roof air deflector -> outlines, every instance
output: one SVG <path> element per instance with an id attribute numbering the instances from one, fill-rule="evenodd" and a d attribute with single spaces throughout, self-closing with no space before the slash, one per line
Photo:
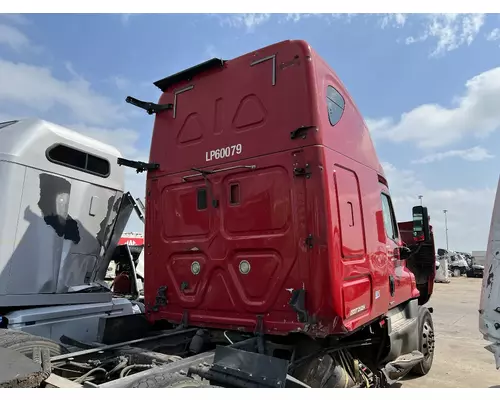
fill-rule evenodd
<path id="1" fill-rule="evenodd" d="M 225 61 L 217 58 L 214 58 L 207 61 L 172 75 L 157 81 L 153 83 L 157 87 L 163 92 L 165 92 L 172 85 L 183 81 L 192 79 L 195 76 L 201 73 L 216 67 L 223 68 Z"/>

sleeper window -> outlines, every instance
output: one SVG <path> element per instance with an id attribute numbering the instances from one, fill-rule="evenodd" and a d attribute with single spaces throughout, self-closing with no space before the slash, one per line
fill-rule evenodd
<path id="1" fill-rule="evenodd" d="M 341 118 L 345 107 L 345 103 L 344 99 L 340 93 L 336 89 L 331 86 L 327 86 L 327 93 L 326 97 L 329 120 L 330 124 L 333 126 L 337 124 Z"/>
<path id="2" fill-rule="evenodd" d="M 54 163 L 66 166 L 67 167 L 79 170 L 95 175 L 106 177 L 110 175 L 110 164 L 107 160 L 64 145 L 57 145 L 47 150 L 47 156 L 48 160 Z"/>

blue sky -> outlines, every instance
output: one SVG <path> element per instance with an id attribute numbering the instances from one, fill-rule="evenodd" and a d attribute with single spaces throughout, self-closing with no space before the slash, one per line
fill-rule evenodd
<path id="1" fill-rule="evenodd" d="M 500 17 L 496 15 L 468 14 L 371 15 L 301 14 L 150 15 L 126 14 L 91 15 L 0 15 L 0 119 L 35 116 L 65 125 L 115 145 L 128 157 L 146 159 L 148 154 L 153 118 L 124 103 L 127 95 L 155 102 L 160 94 L 151 82 L 215 56 L 229 59 L 283 39 L 305 39 L 334 68 L 367 120 L 381 160 L 384 164 L 399 220 L 409 219 L 420 194 L 429 208 L 438 246 L 445 247 L 443 209 L 448 209 L 450 248 L 467 251 L 485 249 L 494 195 L 499 174 L 500 84 Z M 142 177 L 129 172 L 126 186 L 136 196 L 142 196 L 144 182 Z M 128 228 L 142 231 L 140 222 L 134 219 Z"/>

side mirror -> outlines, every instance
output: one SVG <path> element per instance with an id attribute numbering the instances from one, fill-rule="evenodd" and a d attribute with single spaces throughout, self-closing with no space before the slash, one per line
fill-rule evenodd
<path id="1" fill-rule="evenodd" d="M 430 240 L 430 227 L 428 213 L 427 208 L 422 206 L 414 206 L 412 210 L 413 218 L 413 240 L 416 242 L 426 242 Z"/>

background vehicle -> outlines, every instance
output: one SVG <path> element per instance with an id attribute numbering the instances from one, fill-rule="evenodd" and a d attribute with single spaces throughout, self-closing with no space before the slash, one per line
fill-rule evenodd
<path id="1" fill-rule="evenodd" d="M 436 271 L 435 282 L 442 283 L 450 283 L 449 274 L 450 272 L 448 268 L 448 261 L 447 257 L 437 255 L 436 258 Z"/>
<path id="2" fill-rule="evenodd" d="M 5 312 L 5 327 L 26 331 L 60 342 L 49 345 L 37 337 L 23 338 L 28 353 L 41 342 L 52 349 L 53 371 L 78 383 L 97 384 L 103 387 L 212 385 L 226 387 L 373 387 L 389 385 L 410 372 L 424 376 L 432 366 L 434 351 L 433 311 L 425 306 L 432 294 L 436 269 L 434 241 L 426 207 L 414 206 L 412 221 L 397 223 L 387 182 L 361 115 L 337 76 L 304 41 L 284 41 L 228 61 L 214 59 L 154 83 L 163 92 L 158 105 L 129 97 L 126 101 L 156 114 L 149 163 L 124 160 L 111 147 L 100 152 L 101 165 L 107 165 L 111 181 L 119 164 L 147 172 L 144 261 L 144 299 L 138 291 L 136 262 L 127 243 L 119 256 L 119 276 L 125 284 L 113 296 L 103 280 L 128 217 L 137 204 L 129 194 L 123 195 L 123 176 L 116 179 L 112 194 L 91 194 L 111 185 L 82 175 L 88 197 L 75 198 L 64 193 L 81 213 L 80 218 L 69 219 L 65 208 L 47 214 L 64 225 L 46 232 L 47 238 L 69 249 L 83 241 L 75 239 L 74 221 L 89 231 L 89 247 L 81 250 L 68 266 L 80 271 L 85 260 L 89 273 L 73 279 L 61 294 L 71 294 L 78 283 L 88 295 L 102 294 L 99 318 L 93 314 L 83 323 L 83 302 L 74 307 L 71 321 L 51 318 L 50 333 L 37 318 L 57 311 L 35 308 Z M 19 342 L 19 332 L 4 331 L 4 347 L 14 348 Z M 14 124 L 1 129 L 12 138 L 29 126 Z M 78 173 L 93 165 L 90 145 Z M 63 138 L 54 136 L 51 143 L 38 144 L 36 149 L 48 149 Z M 84 349 L 66 355 L 62 344 Z M 47 131 L 36 125 L 39 132 L 63 132 L 51 125 Z M 73 159 L 57 164 L 74 170 Z M 95 206 L 108 197 L 107 209 Z M 30 314 L 35 324 L 22 324 Z M 39 196 L 32 195 L 28 200 L 35 205 Z M 56 312 L 69 314 L 68 305 Z M 50 259 L 45 269 L 53 269 L 54 261 Z M 53 174 L 67 174 L 65 168 Z M 95 349 L 94 342 L 106 344 Z M 51 196 L 58 200 L 58 189 Z"/>
<path id="3" fill-rule="evenodd" d="M 482 278 L 484 274 L 484 267 L 483 265 L 473 264 L 469 267 L 467 267 L 466 273 L 467 277 L 475 277 Z"/>
<path id="4" fill-rule="evenodd" d="M 448 251 L 444 249 L 438 249 L 438 256 L 447 259 L 448 263 L 448 268 L 454 277 L 458 277 L 462 275 L 466 274 L 469 266 L 467 260 L 461 253 L 452 251 Z"/>
<path id="5" fill-rule="evenodd" d="M 469 268 L 470 267 L 475 263 L 474 259 L 470 253 L 462 252 L 456 252 L 459 254 L 464 258 Z"/>
<path id="6" fill-rule="evenodd" d="M 487 252 L 485 251 L 472 251 L 472 254 L 473 262 L 480 265 L 486 265 L 486 256 Z"/>

